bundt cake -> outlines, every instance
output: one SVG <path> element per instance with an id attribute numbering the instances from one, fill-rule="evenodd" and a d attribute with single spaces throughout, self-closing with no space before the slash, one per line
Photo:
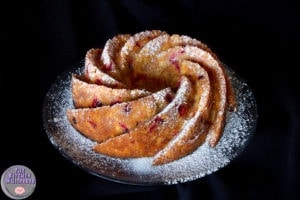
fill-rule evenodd
<path id="1" fill-rule="evenodd" d="M 85 59 L 83 74 L 72 74 L 71 88 L 74 108 L 66 110 L 67 117 L 72 126 L 89 139 L 96 141 L 93 151 L 97 153 L 112 157 L 123 158 L 153 157 L 152 165 L 160 165 L 177 160 L 193 152 L 207 140 L 211 148 L 215 147 L 222 136 L 226 120 L 227 111 L 234 111 L 236 104 L 234 91 L 225 68 L 213 51 L 200 41 L 184 35 L 171 34 L 158 30 L 138 32 L 132 35 L 126 34 L 120 34 L 107 41 L 103 49 L 99 48 L 90 49 L 87 53 Z"/>

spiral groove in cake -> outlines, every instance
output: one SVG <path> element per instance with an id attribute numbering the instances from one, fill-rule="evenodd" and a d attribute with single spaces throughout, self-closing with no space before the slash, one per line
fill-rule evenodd
<path id="1" fill-rule="evenodd" d="M 233 89 L 224 67 L 215 54 L 202 42 L 184 35 L 174 34 L 170 35 L 164 31 L 154 30 L 141 32 L 133 35 L 125 34 L 118 35 L 107 41 L 103 49 L 97 48 L 89 50 L 86 55 L 83 75 L 72 75 L 72 91 L 74 103 L 74 108 L 67 111 L 68 118 L 73 127 L 87 137 L 98 142 L 93 150 L 98 153 L 114 157 L 123 158 L 153 157 L 153 165 L 160 165 L 177 160 L 191 153 L 207 140 L 212 148 L 216 146 L 222 135 L 225 124 L 227 111 L 233 111 L 236 105 Z"/>

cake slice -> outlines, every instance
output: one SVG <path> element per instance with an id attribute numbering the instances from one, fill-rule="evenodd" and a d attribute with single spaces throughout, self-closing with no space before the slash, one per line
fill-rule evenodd
<path id="1" fill-rule="evenodd" d="M 75 108 L 88 108 L 97 107 L 105 105 L 112 105 L 116 103 L 125 102 L 131 101 L 151 94 L 151 93 L 145 90 L 141 89 L 126 89 L 122 88 L 118 89 L 108 87 L 103 85 L 99 85 L 91 83 L 86 82 L 84 77 L 76 75 L 72 75 L 71 83 L 72 91 L 72 95 Z"/>
<path id="2" fill-rule="evenodd" d="M 189 72 L 194 75 L 190 79 L 199 79 L 193 83 L 195 83 L 194 88 L 195 92 L 194 101 L 193 107 L 191 109 L 194 114 L 183 126 L 182 130 L 169 142 L 165 148 L 160 151 L 154 156 L 153 165 L 159 165 L 168 163 L 178 159 L 187 155 L 193 152 L 197 148 L 205 141 L 210 123 L 210 110 L 212 102 L 211 101 L 211 89 L 210 84 L 209 77 L 206 71 L 197 63 L 189 61 L 184 61 L 181 65 L 181 69 L 185 71 Z"/>
<path id="3" fill-rule="evenodd" d="M 208 140 L 211 147 L 214 147 L 218 142 L 222 135 L 225 122 L 225 117 L 227 105 L 227 88 L 226 75 L 224 70 L 218 61 L 208 52 L 202 49 L 192 46 L 186 46 L 184 47 L 178 47 L 173 49 L 177 54 L 170 54 L 169 61 L 173 63 L 174 67 L 177 68 L 177 63 L 181 60 L 190 60 L 194 62 L 198 63 L 209 73 L 211 82 L 212 101 L 213 103 L 211 108 L 210 121 L 212 123 L 208 131 Z"/>
<path id="4" fill-rule="evenodd" d="M 150 119 L 163 109 L 173 98 L 174 94 L 170 88 L 166 88 L 153 94 L 133 101 L 115 104 L 112 106 L 105 106 L 94 108 L 72 109 L 67 109 L 67 118 L 74 128 L 87 137 L 93 140 L 98 142 L 102 142 L 110 138 L 126 133 L 130 131 L 135 127 L 144 122 Z"/>
<path id="5" fill-rule="evenodd" d="M 120 34 L 108 40 L 105 45 L 103 51 L 101 55 L 101 60 L 103 64 L 104 65 L 100 65 L 100 69 L 104 72 L 115 78 L 115 79 L 120 81 L 124 79 L 124 77 L 122 77 L 122 72 L 119 67 L 120 59 L 119 54 L 120 56 L 120 50 L 131 36 L 132 35 L 126 34 Z"/>
<path id="6" fill-rule="evenodd" d="M 98 144 L 93 148 L 95 152 L 113 157 L 125 158 L 146 157 L 154 156 L 157 152 L 164 148 L 171 139 L 179 133 L 186 119 L 189 118 L 189 108 L 193 95 L 192 83 L 185 77 L 183 76 L 181 80 L 180 85 L 177 91 L 173 100 L 159 113 L 155 116 L 149 121 L 147 121 L 131 131 L 127 133 L 110 139 L 105 142 Z"/>
<path id="7" fill-rule="evenodd" d="M 88 50 L 85 59 L 84 76 L 89 82 L 94 83 L 100 85 L 104 85 L 109 87 L 118 88 L 127 88 L 124 84 L 117 80 L 112 77 L 106 73 L 100 70 L 101 65 L 103 65 L 103 64 L 101 60 L 102 49 L 96 48 L 95 48 Z"/>

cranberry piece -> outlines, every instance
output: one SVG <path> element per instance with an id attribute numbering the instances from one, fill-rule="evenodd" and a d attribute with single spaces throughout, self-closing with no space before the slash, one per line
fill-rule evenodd
<path id="1" fill-rule="evenodd" d="M 158 125 L 163 123 L 164 122 L 162 118 L 160 117 L 156 117 L 153 122 L 151 126 L 150 127 L 149 131 L 151 131 L 155 129 Z"/>
<path id="2" fill-rule="evenodd" d="M 185 104 L 181 104 L 178 108 L 179 115 L 182 117 L 183 116 L 186 114 L 188 109 L 187 110 L 187 105 Z"/>
<path id="3" fill-rule="evenodd" d="M 128 114 L 132 109 L 130 105 L 131 104 L 126 104 L 124 107 L 124 112 Z"/>
<path id="4" fill-rule="evenodd" d="M 90 120 L 88 120 L 88 123 L 93 127 L 91 128 L 96 128 L 97 126 L 98 125 L 94 122 Z"/>
<path id="5" fill-rule="evenodd" d="M 96 84 L 101 85 L 103 84 L 102 80 L 100 79 L 96 79 L 95 82 Z"/>
<path id="6" fill-rule="evenodd" d="M 128 133 L 129 131 L 128 127 L 124 124 L 120 123 L 120 125 L 123 131 L 123 133 Z"/>
<path id="7" fill-rule="evenodd" d="M 104 70 L 107 71 L 111 71 L 113 67 L 113 65 L 114 64 L 111 63 L 103 65 Z"/>
<path id="8" fill-rule="evenodd" d="M 167 102 L 171 102 L 173 99 L 173 94 L 172 96 L 169 92 L 167 95 L 166 93 L 165 99 Z"/>
<path id="9" fill-rule="evenodd" d="M 102 106 L 102 104 L 96 97 L 94 100 L 93 98 L 92 107 L 98 107 Z"/>
<path id="10" fill-rule="evenodd" d="M 180 72 L 180 66 L 178 61 L 176 57 L 178 55 L 176 54 L 172 54 L 170 57 L 169 62 L 174 65 L 177 71 Z"/>
<path id="11" fill-rule="evenodd" d="M 72 120 L 73 124 L 77 124 L 77 121 L 75 117 L 72 117 Z"/>
<path id="12" fill-rule="evenodd" d="M 199 75 L 198 78 L 198 80 L 200 80 L 204 78 L 204 76 L 203 75 Z"/>
<path id="13" fill-rule="evenodd" d="M 135 44 L 137 47 L 141 47 L 141 45 L 138 40 L 137 42 L 136 40 Z"/>

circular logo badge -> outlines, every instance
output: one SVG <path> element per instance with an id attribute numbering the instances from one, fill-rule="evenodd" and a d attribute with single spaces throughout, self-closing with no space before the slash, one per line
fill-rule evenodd
<path id="1" fill-rule="evenodd" d="M 34 174 L 31 169 L 25 166 L 21 165 L 13 165 L 4 171 L 1 177 L 1 187 L 3 191 L 6 195 L 12 199 L 24 199 L 30 196 L 33 192 L 35 188 L 36 184 L 36 179 Z"/>

